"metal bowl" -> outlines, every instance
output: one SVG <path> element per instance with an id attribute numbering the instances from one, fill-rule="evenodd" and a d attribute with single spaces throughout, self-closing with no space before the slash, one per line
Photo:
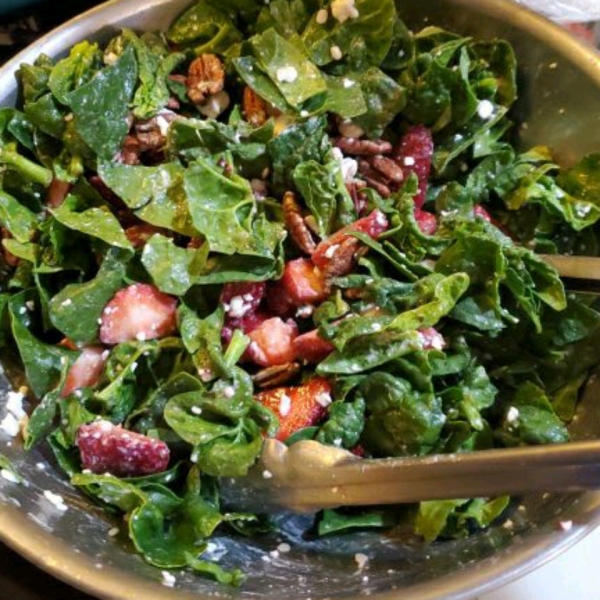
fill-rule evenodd
<path id="1" fill-rule="evenodd" d="M 397 531 L 386 534 L 361 533 L 319 540 L 302 538 L 302 518 L 289 517 L 282 520 L 283 533 L 269 538 L 243 540 L 223 537 L 215 540 L 220 562 L 226 566 L 243 566 L 250 576 L 241 590 L 232 590 L 187 572 L 176 574 L 175 590 L 163 585 L 160 571 L 146 564 L 130 547 L 123 531 L 113 538 L 108 533 L 116 524 L 72 488 L 41 449 L 24 456 L 17 442 L 0 437 L 0 451 L 9 457 L 29 482 L 27 486 L 13 484 L 0 477 L 0 538 L 19 553 L 57 577 L 102 599 L 200 600 L 207 597 L 294 599 L 357 598 L 368 595 L 377 600 L 396 598 L 466 600 L 516 579 L 550 560 L 600 524 L 600 493 L 530 496 L 515 504 L 509 527 L 500 525 L 463 540 L 425 545 Z M 521 146 L 539 143 L 550 145 L 561 163 L 569 163 L 589 151 L 600 149 L 600 57 L 553 24 L 505 0 L 401 0 L 399 10 L 405 21 L 415 29 L 429 23 L 484 38 L 505 37 L 514 44 L 520 60 L 521 95 L 517 109 Z M 0 70 L 0 105 L 13 104 L 17 95 L 14 76 L 20 62 L 31 62 L 42 52 L 56 57 L 81 39 L 105 39 L 123 26 L 141 29 L 164 29 L 191 0 L 114 0 L 79 17 L 37 42 Z M 579 408 L 574 438 L 600 437 L 600 409 L 595 407 L 593 390 Z M 56 510 L 42 495 L 46 489 L 62 495 L 70 508 L 64 512 Z M 291 552 L 277 556 L 269 555 L 283 539 L 292 546 Z M 353 556 L 357 551 L 369 555 L 369 561 L 360 573 Z M 572 528 L 560 528 L 558 523 L 572 521 Z"/>

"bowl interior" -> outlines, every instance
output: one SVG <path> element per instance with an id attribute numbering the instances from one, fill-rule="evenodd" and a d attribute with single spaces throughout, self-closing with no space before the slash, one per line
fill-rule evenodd
<path id="1" fill-rule="evenodd" d="M 600 494 L 530 496 L 515 503 L 509 527 L 500 525 L 463 540 L 425 546 L 398 530 L 382 534 L 366 532 L 317 540 L 303 535 L 306 518 L 282 516 L 280 533 L 257 539 L 216 538 L 212 554 L 224 567 L 241 566 L 249 573 L 247 582 L 241 590 L 231 590 L 190 573 L 176 574 L 176 590 L 163 586 L 161 572 L 143 562 L 128 545 L 125 524 L 112 521 L 71 488 L 41 449 L 24 456 L 17 441 L 8 442 L 0 431 L 0 447 L 29 481 L 27 486 L 13 484 L 0 477 L 0 538 L 32 560 L 57 576 L 100 597 L 118 599 L 151 598 L 205 598 L 212 596 L 231 598 L 357 598 L 366 594 L 380 599 L 405 597 L 421 600 L 443 597 L 447 600 L 467 599 L 526 573 L 589 532 L 600 519 Z M 567 163 L 600 146 L 600 59 L 557 27 L 527 11 L 502 0 L 402 0 L 398 10 L 414 30 L 430 23 L 483 38 L 505 37 L 514 44 L 520 60 L 521 93 L 517 109 L 520 144 L 525 147 L 539 142 L 551 146 L 560 161 Z M 41 51 L 56 57 L 80 39 L 104 39 L 123 26 L 139 29 L 164 29 L 190 0 L 114 0 L 69 23 L 28 50 L 0 70 L 0 105 L 13 104 L 16 97 L 14 73 L 20 62 L 33 61 Z M 592 389 L 580 407 L 575 437 L 599 437 L 600 423 L 595 406 L 596 393 Z M 63 495 L 70 508 L 65 512 L 57 511 L 42 497 L 45 489 Z M 359 552 L 369 555 L 367 566 L 359 572 L 353 555 Z M 282 540 L 290 544 L 292 552 L 277 555 L 272 552 Z M 569 531 L 558 532 L 559 520 L 572 520 L 575 526 Z M 107 533 L 116 525 L 121 532 L 114 538 Z"/>

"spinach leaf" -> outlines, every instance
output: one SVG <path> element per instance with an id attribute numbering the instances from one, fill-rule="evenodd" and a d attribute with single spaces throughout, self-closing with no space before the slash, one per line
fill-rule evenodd
<path id="1" fill-rule="evenodd" d="M 24 244 L 30 241 L 34 236 L 38 221 L 35 214 L 13 197 L 0 189 L 0 225 L 6 228 L 17 241 Z"/>
<path id="2" fill-rule="evenodd" d="M 127 117 L 129 112 L 129 105 L 132 100 L 138 73 L 134 50 L 130 46 L 123 53 L 115 64 L 102 70 L 91 80 L 66 95 L 66 102 L 73 112 L 75 128 L 84 141 L 100 158 L 110 160 L 121 148 L 123 140 L 128 131 Z"/>
<path id="3" fill-rule="evenodd" d="M 73 342 L 85 344 L 93 341 L 97 338 L 98 322 L 104 308 L 108 302 L 122 286 L 125 275 L 125 262 L 118 252 L 108 252 L 96 276 L 91 280 L 87 282 L 68 285 L 52 298 L 49 305 L 49 313 L 50 319 L 54 326 Z"/>
<path id="4" fill-rule="evenodd" d="M 396 520 L 390 512 L 385 510 L 363 509 L 328 509 L 324 510 L 318 523 L 318 531 L 319 535 L 327 535 L 355 529 L 382 528 L 387 528 L 394 525 Z"/>
<path id="5" fill-rule="evenodd" d="M 343 402 L 337 401 L 331 404 L 328 408 L 328 417 L 326 423 L 320 427 L 315 439 L 321 443 L 332 445 L 339 445 L 345 448 L 350 449 L 357 445 L 359 441 L 364 427 L 365 411 L 365 402 L 363 398 L 359 396 L 352 402 Z"/>

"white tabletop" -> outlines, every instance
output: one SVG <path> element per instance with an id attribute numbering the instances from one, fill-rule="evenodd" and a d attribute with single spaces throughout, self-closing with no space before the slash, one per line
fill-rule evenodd
<path id="1" fill-rule="evenodd" d="M 478 600 L 600 600 L 600 527 L 573 547 L 555 559 L 523 578 L 509 585 L 494 592 L 481 596 Z"/>

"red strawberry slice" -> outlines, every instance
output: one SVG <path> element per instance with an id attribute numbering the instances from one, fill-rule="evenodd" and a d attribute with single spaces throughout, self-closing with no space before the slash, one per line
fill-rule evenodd
<path id="1" fill-rule="evenodd" d="M 314 330 L 301 335 L 294 339 L 293 344 L 293 348 L 297 358 L 311 364 L 315 364 L 320 362 L 333 352 L 334 348 L 332 344 L 320 337 L 317 330 Z"/>
<path id="2" fill-rule="evenodd" d="M 275 437 L 280 441 L 284 441 L 293 433 L 303 428 L 314 425 L 320 421 L 326 414 L 326 408 L 331 401 L 331 387 L 327 380 L 320 378 L 313 378 L 304 385 L 297 387 L 285 387 L 268 390 L 257 394 L 256 400 L 275 413 L 279 420 L 279 429 Z"/>
<path id="3" fill-rule="evenodd" d="M 82 467 L 98 474 L 109 473 L 119 477 L 142 476 L 164 471 L 168 466 L 170 455 L 169 447 L 162 441 L 134 432 L 122 428 L 104 420 L 80 426 L 77 436 L 77 442 L 81 459 Z"/>
<path id="4" fill-rule="evenodd" d="M 424 125 L 417 125 L 408 130 L 402 138 L 394 151 L 394 157 L 407 176 L 411 173 L 416 173 L 419 184 L 419 193 L 414 197 L 415 206 L 418 210 L 422 207 L 425 201 L 428 182 L 430 175 L 434 150 L 434 146 L 431 132 Z"/>
<path id="5" fill-rule="evenodd" d="M 285 321 L 278 317 L 267 319 L 249 334 L 251 342 L 246 352 L 248 359 L 261 366 L 266 367 L 284 364 L 294 361 L 295 356 L 293 346 L 293 341 L 297 336 L 298 333 L 296 324 L 293 320 L 289 319 Z"/>
<path id="6" fill-rule="evenodd" d="M 341 229 L 319 243 L 312 255 L 313 264 L 322 269 L 331 261 L 337 247 L 350 237 L 350 233 L 355 231 L 364 233 L 372 238 L 376 240 L 388 229 L 389 225 L 388 221 L 384 213 L 376 209 L 368 215 Z"/>
<path id="7" fill-rule="evenodd" d="M 280 284 L 283 292 L 291 301 L 293 305 L 297 307 L 303 305 L 321 303 L 327 296 L 324 281 L 320 272 L 310 259 L 300 258 L 286 263 Z"/>
<path id="8" fill-rule="evenodd" d="M 239 329 L 245 334 L 249 334 L 270 318 L 270 316 L 261 311 L 248 314 L 240 319 L 229 319 L 225 322 L 221 332 L 221 338 L 224 345 L 229 344 L 235 330 Z"/>
<path id="9" fill-rule="evenodd" d="M 103 373 L 105 364 L 108 357 L 108 352 L 101 346 L 91 346 L 83 348 L 80 354 L 68 371 L 61 393 L 61 397 L 66 397 L 76 390 L 85 387 L 92 387 L 98 383 Z"/>
<path id="10" fill-rule="evenodd" d="M 255 312 L 258 308 L 265 294 L 266 286 L 265 282 L 239 282 L 225 284 L 222 291 L 220 300 L 224 307 L 227 317 L 234 319 L 241 319 L 247 315 Z"/>
<path id="11" fill-rule="evenodd" d="M 446 343 L 444 338 L 434 327 L 429 327 L 418 330 L 420 340 L 422 344 L 424 350 L 429 350 L 433 349 L 438 350 L 442 350 L 446 347 Z"/>
<path id="12" fill-rule="evenodd" d="M 482 206 L 480 205 L 475 205 L 473 209 L 473 213 L 476 217 L 480 217 L 489 222 L 492 222 L 492 218 L 488 211 Z"/>
<path id="13" fill-rule="evenodd" d="M 100 329 L 100 339 L 105 344 L 116 344 L 136 340 L 143 341 L 168 336 L 176 330 L 176 317 L 177 299 L 161 292 L 153 285 L 137 283 L 118 291 L 105 307 L 102 314 Z"/>
<path id="14" fill-rule="evenodd" d="M 437 221 L 435 215 L 428 212 L 420 209 L 416 209 L 414 215 L 415 213 L 415 218 L 420 229 L 424 234 L 428 235 L 432 235 L 436 233 L 437 227 Z"/>

